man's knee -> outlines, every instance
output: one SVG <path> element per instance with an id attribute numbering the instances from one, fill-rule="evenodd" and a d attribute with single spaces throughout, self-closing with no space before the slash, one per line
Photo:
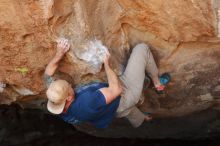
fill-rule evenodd
<path id="1" fill-rule="evenodd" d="M 149 45 L 148 45 L 144 43 L 140 43 L 138 44 L 134 47 L 133 51 L 144 52 L 148 52 L 150 49 Z"/>
<path id="2" fill-rule="evenodd" d="M 148 54 L 149 50 L 150 52 L 150 48 L 147 44 L 143 43 L 139 43 L 141 44 L 137 44 L 134 48 L 132 52 L 138 52 L 140 54 L 144 54 L 142 55 L 147 54 Z"/>
<path id="3" fill-rule="evenodd" d="M 140 43 L 136 45 L 137 47 L 146 48 L 148 49 L 149 47 L 150 46 L 145 43 Z"/>

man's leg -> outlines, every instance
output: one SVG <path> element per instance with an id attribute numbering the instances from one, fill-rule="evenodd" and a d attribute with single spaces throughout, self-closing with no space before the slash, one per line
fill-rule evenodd
<path id="1" fill-rule="evenodd" d="M 126 116 L 130 113 L 132 108 L 136 105 L 140 98 L 142 93 L 143 85 L 145 77 L 145 70 L 146 70 L 152 79 L 155 85 L 160 84 L 158 76 L 158 69 L 155 62 L 152 54 L 149 48 L 150 47 L 145 44 L 138 44 L 133 50 L 129 59 L 128 62 L 127 66 L 124 73 L 121 78 L 122 81 L 124 85 L 124 92 L 122 98 L 121 98 L 119 107 L 117 111 L 118 113 L 118 117 L 122 117 Z"/>
<path id="2" fill-rule="evenodd" d="M 151 116 L 147 115 L 146 115 L 142 112 L 135 106 L 134 105 L 131 109 L 130 107 L 130 111 L 128 115 L 126 116 L 125 116 L 129 121 L 133 127 L 138 127 L 143 123 L 146 118 L 148 122 L 150 119 L 151 121 Z"/>

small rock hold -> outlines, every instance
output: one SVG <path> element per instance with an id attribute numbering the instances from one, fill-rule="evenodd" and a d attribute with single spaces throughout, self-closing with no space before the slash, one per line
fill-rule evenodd
<path id="1" fill-rule="evenodd" d="M 13 89 L 19 94 L 23 96 L 34 95 L 36 94 L 32 91 L 26 88 L 17 86 L 12 86 Z"/>
<path id="2" fill-rule="evenodd" d="M 0 83 L 0 93 L 2 93 L 3 92 L 5 87 L 6 87 L 6 84 L 5 84 L 1 82 Z"/>
<path id="3" fill-rule="evenodd" d="M 198 98 L 202 101 L 213 101 L 214 98 L 213 97 L 210 93 L 206 93 L 208 94 L 198 96 Z"/>
<path id="4" fill-rule="evenodd" d="M 215 87 L 213 91 L 215 92 L 219 92 L 220 90 L 220 85 L 219 85 Z"/>

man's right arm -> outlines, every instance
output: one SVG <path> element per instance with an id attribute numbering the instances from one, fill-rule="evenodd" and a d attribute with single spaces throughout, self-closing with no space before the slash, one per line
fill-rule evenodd
<path id="1" fill-rule="evenodd" d="M 67 39 L 62 38 L 58 40 L 57 49 L 57 51 L 55 55 L 52 59 L 48 64 L 46 67 L 44 74 L 44 81 L 46 86 L 49 87 L 49 85 L 55 80 L 51 77 L 53 76 L 55 72 L 58 67 L 60 61 L 63 57 L 65 53 L 69 50 L 70 46 L 70 45 Z"/>
<path id="2" fill-rule="evenodd" d="M 100 89 L 100 90 L 105 97 L 106 103 L 107 104 L 109 104 L 110 103 L 120 95 L 122 91 L 122 88 L 119 80 L 117 76 L 113 70 L 111 68 L 109 64 L 109 62 L 110 54 L 107 54 L 105 59 L 104 60 L 104 64 L 105 70 L 107 77 L 109 85 L 109 87 L 103 88 Z"/>
<path id="3" fill-rule="evenodd" d="M 67 39 L 61 39 L 59 40 L 58 41 L 57 50 L 56 54 L 51 61 L 50 61 L 45 70 L 45 74 L 49 76 L 53 76 L 55 72 L 58 67 L 60 61 L 63 57 L 65 53 L 69 50 L 70 46 L 70 45 Z"/>

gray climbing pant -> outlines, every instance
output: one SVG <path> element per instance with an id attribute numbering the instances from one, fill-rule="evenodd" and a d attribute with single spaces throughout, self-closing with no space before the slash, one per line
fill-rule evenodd
<path id="1" fill-rule="evenodd" d="M 123 90 L 119 106 L 117 110 L 117 117 L 126 117 L 132 125 L 134 127 L 138 127 L 143 123 L 145 116 L 145 114 L 139 110 L 136 106 L 141 97 L 145 76 L 145 70 L 151 78 L 154 74 L 158 76 L 158 69 L 155 62 L 152 54 L 150 50 L 148 45 L 147 45 L 143 43 L 141 44 L 136 45 L 132 52 L 128 61 L 128 63 L 124 73 L 123 74 L 120 78 L 123 84 Z"/>

